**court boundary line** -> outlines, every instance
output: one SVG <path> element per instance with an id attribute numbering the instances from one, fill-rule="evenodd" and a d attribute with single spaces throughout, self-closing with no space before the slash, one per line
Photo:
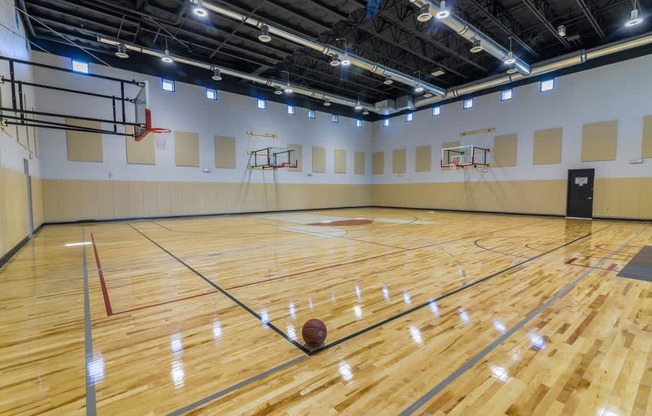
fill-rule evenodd
<path id="1" fill-rule="evenodd" d="M 515 333 L 539 315 L 553 303 L 570 292 L 574 288 L 582 281 L 598 268 L 591 268 L 563 288 L 553 296 L 529 314 L 523 319 L 473 357 L 430 390 L 420 398 L 401 412 L 398 416 L 409 416 L 422 407 L 439 393 L 495 349 Z M 646 229 L 644 227 L 629 239 L 613 254 L 602 259 L 596 266 L 600 266 L 614 255 L 618 253 L 630 242 L 641 234 Z"/>
<path id="2" fill-rule="evenodd" d="M 246 379 L 227 388 L 205 397 L 201 399 L 172 412 L 168 413 L 167 416 L 177 416 L 193 410 L 205 404 L 207 404 L 217 399 L 256 381 L 260 380 L 268 376 L 307 359 L 309 357 L 304 355 L 284 363 Z"/>
<path id="3" fill-rule="evenodd" d="M 118 311 L 113 313 L 113 315 L 119 315 L 142 310 L 156 307 L 168 304 L 179 302 L 212 294 L 219 293 L 218 291 L 213 291 L 209 292 L 203 293 L 186 297 L 158 303 L 149 305 L 146 305 L 130 309 Z"/>
<path id="4" fill-rule="evenodd" d="M 310 355 L 308 349 L 296 341 L 292 339 L 286 334 L 268 320 L 265 322 L 260 315 L 225 290 L 179 258 L 178 257 L 129 223 L 127 225 L 146 239 L 163 251 L 214 288 L 238 306 L 239 306 L 249 313 L 266 326 L 270 328 L 284 339 L 304 353 Z"/>
<path id="5" fill-rule="evenodd" d="M 337 340 L 311 351 L 308 355 L 313 355 L 331 348 L 349 340 L 379 327 L 428 306 L 433 302 L 437 302 L 478 285 L 497 276 L 530 262 L 538 259 L 555 251 L 577 242 L 599 232 L 611 227 L 611 224 L 601 229 L 582 236 L 555 248 L 491 274 L 452 291 L 444 294 L 436 298 L 432 298 L 426 302 L 406 310 L 398 314 L 378 322 L 370 326 L 357 331 Z"/>
<path id="6" fill-rule="evenodd" d="M 86 415 L 93 416 L 97 415 L 97 408 L 95 383 L 91 382 L 91 376 L 90 372 L 93 355 L 92 332 L 90 304 L 89 284 L 86 254 L 86 246 L 82 244 L 83 287 L 84 295 L 84 335 L 85 357 L 85 393 Z M 82 241 L 85 241 L 85 229 L 82 225 Z"/>
<path id="7" fill-rule="evenodd" d="M 94 234 L 92 232 L 90 235 L 96 262 L 100 284 L 105 306 L 106 312 L 108 317 L 114 315 L 108 292 L 98 252 L 96 243 L 94 238 Z"/>

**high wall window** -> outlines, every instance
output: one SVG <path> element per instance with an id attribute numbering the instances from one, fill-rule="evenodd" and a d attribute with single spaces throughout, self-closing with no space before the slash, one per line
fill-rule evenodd
<path id="1" fill-rule="evenodd" d="M 390 120 L 388 119 L 384 119 L 382 122 L 382 127 L 388 127 L 390 123 Z"/>
<path id="2" fill-rule="evenodd" d="M 432 108 L 432 116 L 436 116 L 441 114 L 441 107 L 439 106 L 437 106 Z"/>
<path id="3" fill-rule="evenodd" d="M 288 105 L 287 108 L 287 113 L 291 115 L 295 115 L 296 113 L 296 107 L 292 105 Z"/>
<path id="4" fill-rule="evenodd" d="M 314 110 L 308 110 L 308 117 L 311 119 L 315 119 L 316 117 L 316 111 Z"/>
<path id="5" fill-rule="evenodd" d="M 264 110 L 267 109 L 267 101 L 263 99 L 257 99 L 257 108 L 260 109 Z"/>
<path id="6" fill-rule="evenodd" d="M 360 128 L 363 127 L 363 120 L 356 120 L 356 126 Z"/>
<path id="7" fill-rule="evenodd" d="M 335 123 L 339 123 L 339 116 L 335 114 L 332 114 L 331 119 L 332 122 Z"/>
<path id="8" fill-rule="evenodd" d="M 409 122 L 413 121 L 414 115 L 413 113 L 408 113 L 406 114 L 405 115 L 405 122 Z"/>
<path id="9" fill-rule="evenodd" d="M 72 70 L 76 72 L 88 74 L 90 71 L 88 62 L 84 62 L 80 61 L 72 60 Z"/>
<path id="10" fill-rule="evenodd" d="M 547 79 L 549 80 L 544 80 L 540 81 L 540 86 L 539 91 L 542 92 L 550 91 L 554 90 L 554 79 Z"/>
<path id="11" fill-rule="evenodd" d="M 501 91 L 501 101 L 505 101 L 509 100 L 513 98 L 513 91 L 512 89 L 509 89 Z"/>
<path id="12" fill-rule="evenodd" d="M 474 99 L 472 98 L 468 98 L 463 100 L 463 109 L 469 109 L 473 108 L 474 104 Z"/>
<path id="13" fill-rule="evenodd" d="M 175 92 L 175 81 L 172 80 L 162 79 L 162 89 L 165 91 L 171 92 Z"/>
<path id="14" fill-rule="evenodd" d="M 208 88 L 206 90 L 206 97 L 210 100 L 218 100 L 218 94 L 217 90 Z"/>

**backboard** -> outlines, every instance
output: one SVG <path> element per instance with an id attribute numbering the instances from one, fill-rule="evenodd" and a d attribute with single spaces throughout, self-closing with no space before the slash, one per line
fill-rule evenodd
<path id="1" fill-rule="evenodd" d="M 490 149 L 477 147 L 478 146 L 460 146 L 456 147 L 443 148 L 441 158 L 441 167 L 466 167 L 489 166 L 490 162 Z"/>

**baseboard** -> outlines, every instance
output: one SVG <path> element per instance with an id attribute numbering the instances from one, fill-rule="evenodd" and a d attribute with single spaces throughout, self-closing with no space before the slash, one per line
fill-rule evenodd
<path id="1" fill-rule="evenodd" d="M 10 261 L 12 257 L 16 254 L 30 241 L 30 237 L 28 235 L 4 255 L 0 259 L 0 269 L 2 269 L 4 265 Z M 40 226 L 36 228 L 33 232 L 33 237 L 43 228 L 45 224 L 41 224 Z"/>
<path id="2" fill-rule="evenodd" d="M 530 216 L 547 217 L 562 218 L 566 216 L 562 214 L 547 214 L 533 213 L 511 212 L 492 211 L 470 210 L 453 209 L 435 208 L 425 208 L 389 206 L 382 206 L 374 205 L 373 208 L 380 208 L 403 209 L 407 209 L 429 211 L 439 211 L 461 213 L 487 214 L 496 215 L 509 215 Z"/>

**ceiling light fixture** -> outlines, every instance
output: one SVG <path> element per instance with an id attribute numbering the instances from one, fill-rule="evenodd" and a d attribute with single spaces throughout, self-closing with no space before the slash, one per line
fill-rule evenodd
<path id="1" fill-rule="evenodd" d="M 277 86 L 274 92 L 275 95 L 282 95 L 283 93 L 283 89 L 279 86 Z"/>
<path id="2" fill-rule="evenodd" d="M 634 7 L 630 15 L 630 20 L 628 20 L 625 24 L 626 27 L 630 27 L 638 25 L 643 22 L 643 18 L 639 17 L 639 11 L 637 5 L 637 0 L 635 0 L 634 3 Z"/>
<path id="3" fill-rule="evenodd" d="M 211 78 L 216 81 L 221 81 L 222 79 L 221 72 L 218 68 L 214 67 L 213 70 L 213 75 Z"/>
<path id="4" fill-rule="evenodd" d="M 428 4 L 424 4 L 420 9 L 419 14 L 416 19 L 420 22 L 426 22 L 432 19 L 433 15 L 430 12 L 430 8 Z"/>
<path id="5" fill-rule="evenodd" d="M 428 91 L 428 93 L 427 91 L 424 95 L 424 98 L 430 98 L 434 95 L 432 93 Z"/>
<path id="6" fill-rule="evenodd" d="M 365 108 L 362 114 L 364 115 L 368 115 L 369 113 L 370 112 L 366 109 Z"/>
<path id="7" fill-rule="evenodd" d="M 345 53 L 342 60 L 341 61 L 341 65 L 344 66 L 350 66 L 351 64 L 350 58 L 349 57 L 348 52 L 345 52 Z"/>
<path id="8" fill-rule="evenodd" d="M 166 63 L 172 63 L 173 61 L 173 60 L 170 56 L 169 50 L 167 49 L 166 48 L 164 54 L 161 58 L 162 61 Z"/>
<path id="9" fill-rule="evenodd" d="M 207 16 L 208 14 L 207 10 L 203 8 L 203 0 L 194 0 L 195 6 L 192 11 L 195 15 L 202 18 Z"/>
<path id="10" fill-rule="evenodd" d="M 261 25 L 261 32 L 258 38 L 261 42 L 266 43 L 270 42 L 272 39 L 270 35 L 269 34 L 269 26 L 265 25 Z"/>
<path id="11" fill-rule="evenodd" d="M 363 107 L 360 101 L 360 97 L 358 93 L 358 98 L 355 107 L 354 107 L 356 111 L 362 110 Z"/>
<path id="12" fill-rule="evenodd" d="M 393 81 L 390 76 L 387 76 L 383 83 L 386 85 L 392 85 L 393 83 Z"/>
<path id="13" fill-rule="evenodd" d="M 340 66 L 341 63 L 336 54 L 335 56 L 333 56 L 331 61 L 329 66 L 336 67 Z"/>
<path id="14" fill-rule="evenodd" d="M 424 90 L 424 88 L 422 84 L 421 85 L 420 74 L 420 70 L 415 71 L 415 72 L 417 75 L 418 81 L 414 89 L 414 92 L 417 93 L 422 93 Z"/>
<path id="15" fill-rule="evenodd" d="M 557 31 L 560 36 L 562 37 L 566 37 L 567 34 L 565 25 L 562 24 L 557 27 Z"/>
<path id="16" fill-rule="evenodd" d="M 129 58 L 129 55 L 127 50 L 124 44 L 121 43 L 117 45 L 117 49 L 115 53 L 115 57 L 116 56 L 123 59 Z"/>
<path id="17" fill-rule="evenodd" d="M 293 93 L 293 89 L 291 88 L 290 81 L 290 75 L 289 71 L 282 71 L 287 73 L 287 83 L 284 89 L 284 93 L 288 94 L 292 94 Z"/>
<path id="18" fill-rule="evenodd" d="M 327 99 L 326 99 L 323 104 L 323 105 L 327 107 L 331 106 L 331 102 Z"/>
<path id="19" fill-rule="evenodd" d="M 440 11 L 436 14 L 436 18 L 440 20 L 441 20 L 445 19 L 449 17 L 451 13 L 449 9 L 446 7 L 446 1 L 442 0 L 439 5 Z"/>
<path id="20" fill-rule="evenodd" d="M 511 64 L 506 72 L 506 73 L 510 75 L 517 73 L 518 71 L 512 63 L 512 65 Z"/>
<path id="21" fill-rule="evenodd" d="M 481 40 L 477 39 L 475 41 L 474 39 L 472 46 L 470 50 L 471 53 L 478 53 L 484 50 L 484 48 L 482 45 Z"/>
<path id="22" fill-rule="evenodd" d="M 509 37 L 509 51 L 504 61 L 504 63 L 508 65 L 512 65 L 516 63 L 516 59 L 513 54 L 512 49 L 512 37 Z"/>

